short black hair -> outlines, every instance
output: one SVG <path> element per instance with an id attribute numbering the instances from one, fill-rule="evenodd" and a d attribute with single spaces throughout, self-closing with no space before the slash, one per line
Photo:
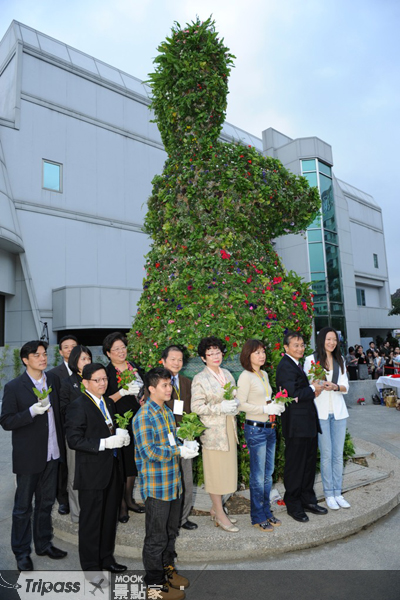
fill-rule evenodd
<path id="1" fill-rule="evenodd" d="M 82 353 L 87 353 L 92 361 L 92 355 L 91 350 L 87 347 L 82 345 L 78 345 L 73 348 L 69 357 L 68 361 L 68 365 L 71 371 L 76 374 L 78 373 L 78 367 L 77 365 L 79 360 Z"/>
<path id="2" fill-rule="evenodd" d="M 302 333 L 300 331 L 288 330 L 285 334 L 283 340 L 283 345 L 289 345 L 291 339 L 300 339 L 304 341 L 304 337 Z"/>
<path id="3" fill-rule="evenodd" d="M 87 381 L 91 380 L 92 375 L 98 371 L 103 369 L 106 373 L 106 369 L 104 365 L 100 363 L 91 363 L 85 365 L 82 372 L 82 379 L 89 380 Z"/>
<path id="4" fill-rule="evenodd" d="M 356 351 L 355 350 L 353 346 L 350 346 L 348 350 L 349 353 Z"/>
<path id="5" fill-rule="evenodd" d="M 128 344 L 128 341 L 125 335 L 120 332 L 114 332 L 109 334 L 104 338 L 103 343 L 103 353 L 108 359 L 108 355 L 107 352 L 110 352 L 112 347 L 115 342 L 119 340 L 122 341 L 125 346 L 129 345 Z"/>
<path id="6" fill-rule="evenodd" d="M 46 352 L 48 347 L 48 343 L 44 341 L 40 340 L 33 340 L 26 343 L 21 347 L 20 354 L 21 361 L 23 362 L 23 358 L 29 359 L 28 358 L 29 354 L 33 354 L 37 352 L 39 346 L 45 347 Z"/>
<path id="7" fill-rule="evenodd" d="M 163 360 L 167 359 L 170 351 L 178 351 L 182 353 L 182 357 L 184 358 L 185 356 L 185 352 L 186 348 L 182 346 L 173 344 L 174 345 L 170 345 L 163 350 L 161 357 Z"/>
<path id="8" fill-rule="evenodd" d="M 72 340 L 76 342 L 77 344 L 79 343 L 77 338 L 73 335 L 65 335 L 59 340 L 58 345 L 59 349 L 62 349 L 62 343 L 68 340 Z"/>
<path id="9" fill-rule="evenodd" d="M 155 388 L 158 384 L 160 380 L 167 380 L 171 381 L 172 374 L 169 370 L 164 367 L 156 367 L 148 371 L 144 376 L 144 383 L 147 390 L 151 386 Z"/>
<path id="10" fill-rule="evenodd" d="M 208 337 L 202 338 L 198 346 L 198 355 L 205 359 L 206 355 L 206 351 L 212 348 L 219 348 L 223 354 L 225 354 L 226 348 L 224 342 L 220 339 L 214 336 L 210 336 Z"/>

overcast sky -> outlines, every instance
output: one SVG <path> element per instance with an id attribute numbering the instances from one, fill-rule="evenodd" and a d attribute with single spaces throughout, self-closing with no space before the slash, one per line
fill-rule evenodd
<path id="1" fill-rule="evenodd" d="M 169 33 L 175 20 L 182 25 L 198 16 L 203 20 L 212 14 L 219 32 L 237 59 L 230 80 L 227 117 L 228 121 L 260 137 L 262 130 L 272 127 L 293 138 L 316 136 L 333 146 L 334 173 L 337 177 L 372 195 L 382 208 L 383 213 L 391 293 L 400 287 L 400 205 L 396 184 L 399 175 L 400 109 L 400 0 L 285 0 L 198 0 L 68 0 L 62 3 L 51 0 L 0 0 L 0 39 L 14 18 L 23 23 L 142 79 L 153 70 L 152 62 L 158 45 Z"/>

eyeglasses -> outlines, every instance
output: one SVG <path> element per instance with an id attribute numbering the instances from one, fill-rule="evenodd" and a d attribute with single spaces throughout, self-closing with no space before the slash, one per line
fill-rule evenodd
<path id="1" fill-rule="evenodd" d="M 216 352 L 210 353 L 206 353 L 206 356 L 209 357 L 219 356 L 222 355 L 222 352 L 220 351 Z"/>
<path id="2" fill-rule="evenodd" d="M 126 350 L 126 346 L 121 346 L 123 347 L 115 348 L 111 349 L 110 351 L 114 353 L 121 353 L 125 351 Z"/>
<path id="3" fill-rule="evenodd" d="M 108 377 L 102 377 L 104 378 L 100 378 L 94 379 L 95 378 L 90 379 L 90 381 L 94 381 L 96 384 L 103 383 L 103 382 L 106 383 L 108 382 Z"/>
<path id="4" fill-rule="evenodd" d="M 32 355 L 36 358 L 43 357 L 47 357 L 47 352 L 43 352 L 45 353 L 35 353 Z"/>

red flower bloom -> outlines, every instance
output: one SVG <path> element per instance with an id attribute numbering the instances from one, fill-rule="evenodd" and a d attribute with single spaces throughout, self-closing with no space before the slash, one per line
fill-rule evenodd
<path id="1" fill-rule="evenodd" d="M 224 259 L 230 259 L 231 257 L 231 255 L 224 250 L 220 250 L 221 258 Z"/>
<path id="2" fill-rule="evenodd" d="M 228 341 L 230 340 L 230 337 L 229 336 L 225 336 L 225 340 Z"/>
<path id="3" fill-rule="evenodd" d="M 246 281 L 246 283 L 251 283 L 252 279 L 250 276 Z"/>
<path id="4" fill-rule="evenodd" d="M 238 345 L 235 341 L 233 344 L 233 347 L 237 347 Z"/>
<path id="5" fill-rule="evenodd" d="M 156 262 L 158 263 L 155 263 L 155 267 L 158 268 L 160 267 L 160 263 Z"/>
<path id="6" fill-rule="evenodd" d="M 274 285 L 278 284 L 282 282 L 282 277 L 274 277 L 273 282 Z"/>
<path id="7" fill-rule="evenodd" d="M 188 285 L 187 288 L 189 291 L 193 289 L 193 286 L 192 285 Z"/>

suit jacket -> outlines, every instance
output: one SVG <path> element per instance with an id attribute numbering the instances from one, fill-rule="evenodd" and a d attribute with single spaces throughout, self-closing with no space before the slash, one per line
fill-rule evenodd
<path id="1" fill-rule="evenodd" d="M 111 435 L 110 431 L 102 413 L 93 400 L 83 393 L 67 407 L 65 424 L 67 441 L 70 448 L 76 451 L 76 461 L 75 468 L 74 489 L 83 490 L 101 490 L 106 488 L 112 475 L 114 456 L 112 449 L 99 450 L 100 440 Z M 103 397 L 113 422 L 115 413 L 114 404 L 109 398 Z M 118 448 L 117 452 L 120 459 L 120 452 Z"/>
<path id="2" fill-rule="evenodd" d="M 288 356 L 284 355 L 278 365 L 276 372 L 276 385 L 277 389 L 281 388 L 287 390 L 290 397 L 298 398 L 298 402 L 293 402 L 287 405 L 285 411 L 282 415 L 282 431 L 285 438 L 300 437 L 315 437 L 321 431 L 319 423 L 318 416 L 314 401 L 315 394 L 310 386 L 308 379 L 304 371 Z"/>
<path id="3" fill-rule="evenodd" d="M 59 379 L 61 384 L 61 382 L 69 377 L 69 373 L 65 365 L 64 360 L 63 360 L 61 364 L 46 372 L 46 376 L 49 373 L 56 375 Z"/>
<path id="4" fill-rule="evenodd" d="M 191 391 L 192 381 L 187 377 L 179 374 L 179 392 L 180 398 L 184 403 L 184 412 L 189 413 L 191 412 Z M 171 400 L 165 403 L 173 412 L 174 401 L 178 396 L 174 388 L 173 388 Z M 179 424 L 182 420 L 182 415 L 174 415 L 177 426 L 179 426 Z"/>
<path id="5" fill-rule="evenodd" d="M 80 388 L 82 382 L 82 378 L 78 374 L 74 373 L 72 375 L 62 381 L 60 389 L 60 408 L 63 426 L 65 423 L 65 419 L 67 407 L 76 399 L 82 395 L 82 392 Z"/>
<path id="6" fill-rule="evenodd" d="M 26 372 L 5 385 L 0 422 L 1 426 L 7 431 L 12 431 L 12 449 L 13 472 L 17 474 L 32 474 L 39 473 L 45 469 L 47 461 L 48 441 L 48 412 L 38 416 L 32 417 L 29 408 L 38 401 L 33 391 L 34 385 Z M 65 462 L 65 445 L 61 422 L 59 400 L 59 379 L 50 373 L 46 373 L 47 385 L 53 389 L 49 396 L 54 416 L 57 436 L 57 440 L 60 452 L 60 461 Z"/>
<path id="7" fill-rule="evenodd" d="M 207 367 L 193 378 L 192 387 L 192 401 L 191 403 L 192 411 L 198 414 L 203 424 L 207 428 L 201 436 L 201 441 L 205 449 L 214 450 L 228 451 L 229 447 L 226 423 L 227 418 L 232 418 L 221 412 L 221 403 L 223 399 L 223 389 L 219 383 Z M 235 385 L 235 381 L 231 373 L 225 369 L 222 369 L 227 381 Z M 238 443 L 237 432 L 236 418 L 233 417 L 234 428 L 236 440 Z M 238 414 L 238 409 L 235 414 Z"/>

